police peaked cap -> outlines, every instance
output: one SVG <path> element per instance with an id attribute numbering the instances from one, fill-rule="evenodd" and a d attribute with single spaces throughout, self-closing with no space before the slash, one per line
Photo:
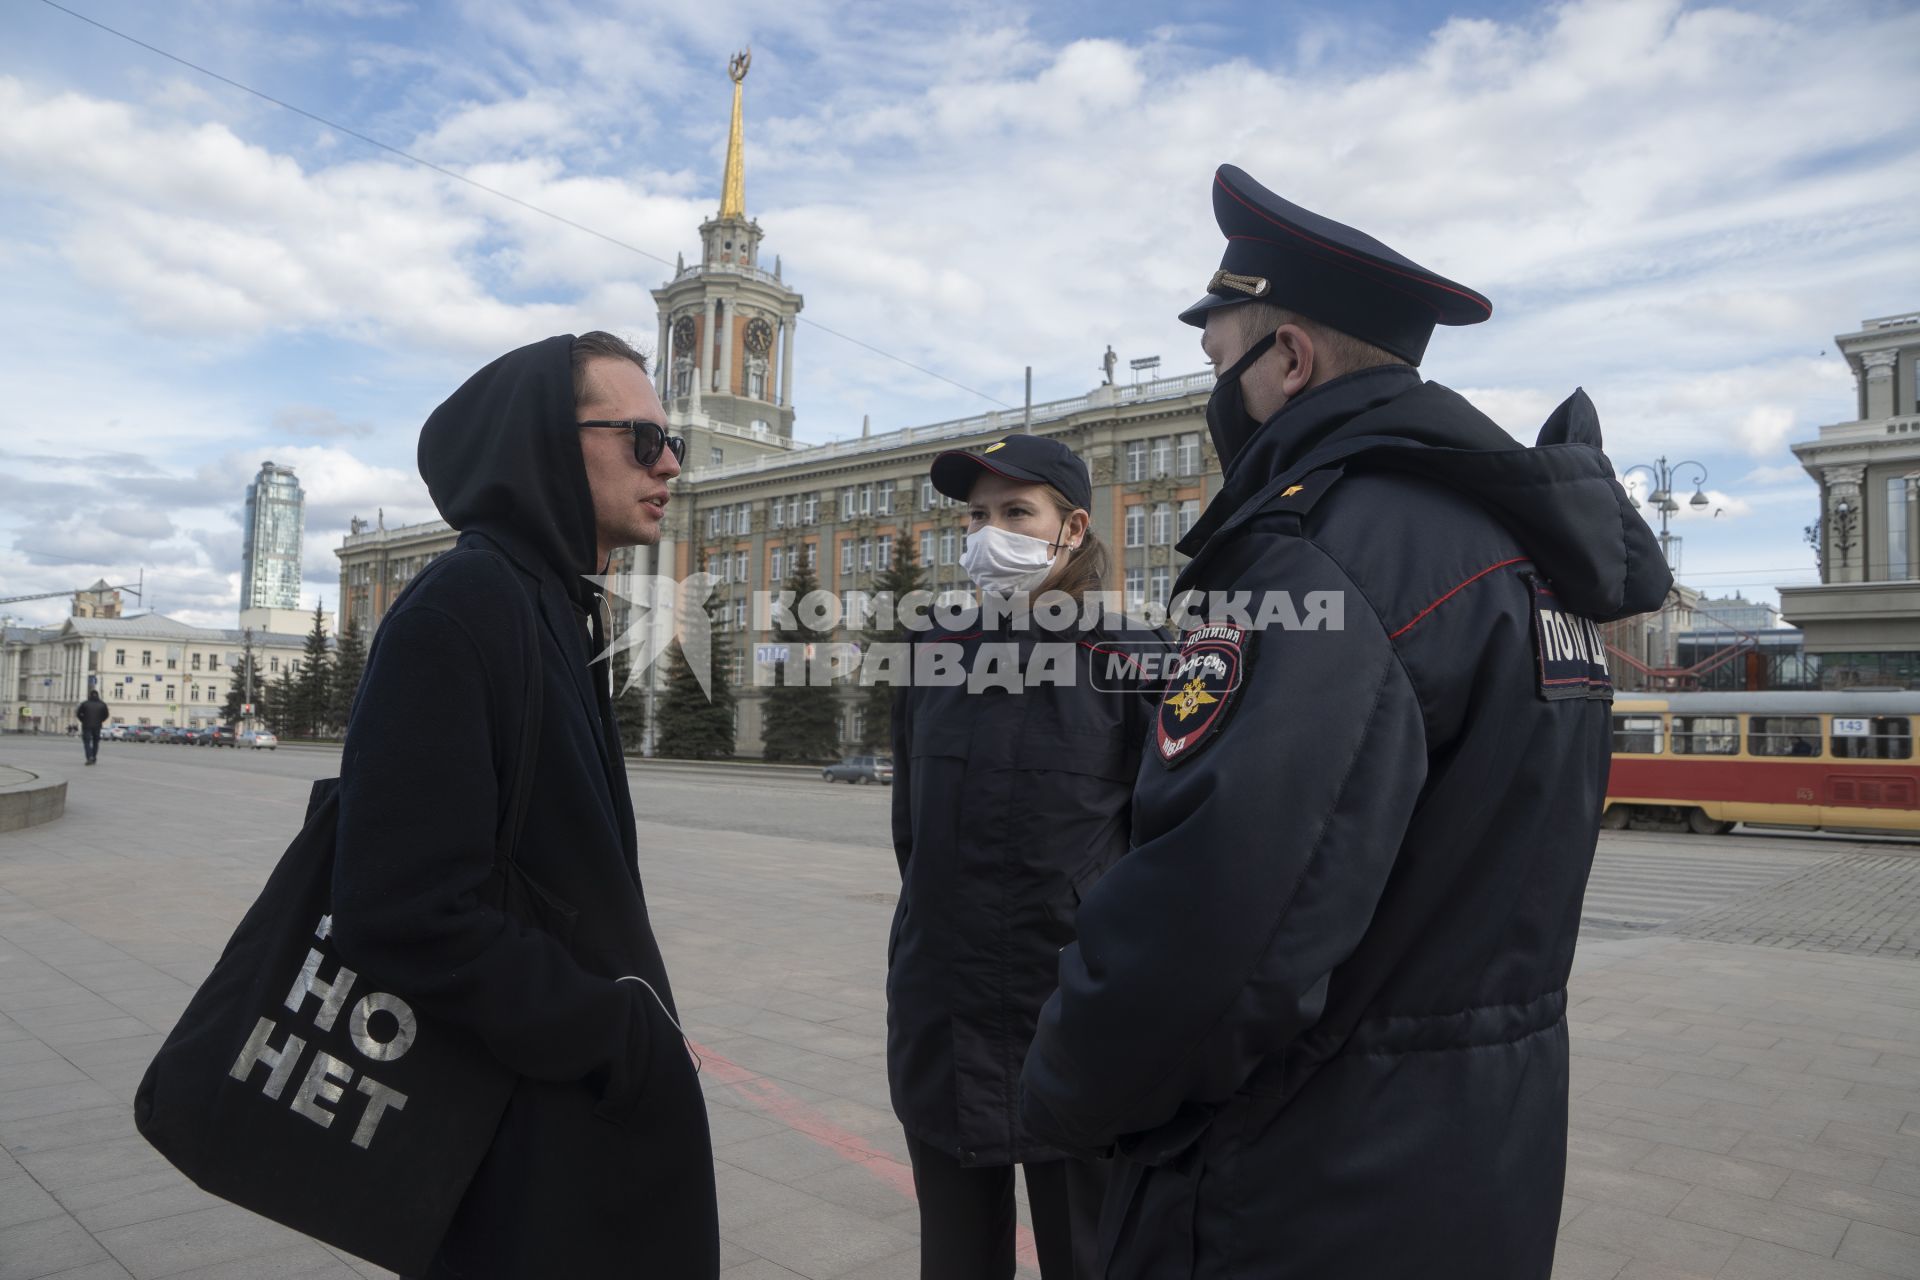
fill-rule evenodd
<path id="1" fill-rule="evenodd" d="M 1435 324 L 1468 325 L 1489 319 L 1492 306 L 1481 294 L 1430 272 L 1364 233 L 1306 210 L 1270 192 L 1234 165 L 1221 165 L 1214 178 L 1213 201 L 1216 220 L 1228 243 L 1219 268 L 1208 285 L 1208 293 L 1178 317 L 1189 324 L 1204 328 L 1209 311 L 1257 299 L 1291 310 L 1419 365 Z"/>
<path id="2" fill-rule="evenodd" d="M 1025 483 L 1050 484 L 1078 509 L 1091 509 L 1091 484 L 1087 467 L 1067 445 L 1055 439 L 1016 432 L 978 451 L 950 450 L 937 455 L 930 466 L 930 478 L 937 491 L 964 503 L 982 471 L 988 471 Z"/>

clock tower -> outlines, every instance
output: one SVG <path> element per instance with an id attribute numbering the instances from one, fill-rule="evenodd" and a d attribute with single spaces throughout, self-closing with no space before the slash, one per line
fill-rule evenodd
<path id="1" fill-rule="evenodd" d="M 744 210 L 742 90 L 752 55 L 744 51 L 729 62 L 733 87 L 732 115 L 719 212 L 700 226 L 701 260 L 697 265 L 679 265 L 672 280 L 653 291 L 660 319 L 656 380 L 672 426 L 688 438 L 688 471 L 726 464 L 792 448 L 792 367 L 794 330 L 804 299 L 782 281 L 779 258 L 768 272 L 759 257 L 763 230 Z"/>

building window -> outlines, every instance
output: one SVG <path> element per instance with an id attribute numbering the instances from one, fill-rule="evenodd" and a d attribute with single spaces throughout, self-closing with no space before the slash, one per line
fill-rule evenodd
<path id="1" fill-rule="evenodd" d="M 189 702 L 197 702 L 200 700 L 200 688 L 196 683 L 190 687 Z"/>
<path id="2" fill-rule="evenodd" d="M 1154 506 L 1152 513 L 1151 536 L 1151 544 L 1156 546 L 1169 544 L 1172 540 L 1173 510 L 1170 503 L 1159 503 Z"/>
<path id="3" fill-rule="evenodd" d="M 1145 570 L 1138 568 L 1130 568 L 1125 571 L 1124 584 L 1125 607 L 1130 610 L 1139 610 L 1144 606 L 1146 585 Z"/>
<path id="4" fill-rule="evenodd" d="M 191 666 L 193 670 L 198 671 L 202 669 L 202 655 L 198 653 L 191 654 Z"/>
<path id="5" fill-rule="evenodd" d="M 785 505 L 781 499 L 776 498 L 771 501 L 769 511 L 769 524 L 772 529 L 782 529 L 785 524 Z"/>
<path id="6" fill-rule="evenodd" d="M 708 533 L 710 537 L 717 537 L 720 532 L 721 512 L 717 509 L 709 513 L 708 526 Z"/>
<path id="7" fill-rule="evenodd" d="M 873 566 L 873 550 L 871 538 L 861 538 L 859 545 L 859 554 L 860 568 L 862 572 L 870 572 Z"/>
<path id="8" fill-rule="evenodd" d="M 805 546 L 805 563 L 808 570 L 817 570 L 817 558 L 818 542 L 807 542 Z"/>
<path id="9" fill-rule="evenodd" d="M 138 700 L 150 700 L 150 692 L 151 686 L 147 685 L 142 685 L 138 687 Z"/>
<path id="10" fill-rule="evenodd" d="M 1199 433 L 1186 433 L 1178 437 L 1177 471 L 1180 476 L 1191 476 L 1199 473 L 1201 454 Z"/>
<path id="11" fill-rule="evenodd" d="M 1148 445 L 1146 441 L 1131 441 L 1126 445 L 1125 479 L 1130 482 L 1142 481 L 1147 477 Z"/>
<path id="12" fill-rule="evenodd" d="M 934 532 L 930 530 L 925 530 L 920 533 L 920 563 L 924 566 L 930 566 L 934 564 Z"/>
<path id="13" fill-rule="evenodd" d="M 733 621 L 736 629 L 744 629 L 746 624 L 746 603 L 744 599 L 736 599 L 733 605 Z"/>
<path id="14" fill-rule="evenodd" d="M 940 536 L 939 565 L 949 565 L 955 563 L 955 557 L 956 529 L 949 527 L 942 530 Z"/>
<path id="15" fill-rule="evenodd" d="M 1169 568 L 1162 566 L 1151 568 L 1149 575 L 1148 600 L 1156 607 L 1164 606 L 1170 593 L 1171 573 Z"/>
<path id="16" fill-rule="evenodd" d="M 1195 499 L 1187 499 L 1179 503 L 1177 527 L 1179 536 L 1184 538 L 1196 522 L 1199 514 L 1199 502 Z"/>
<path id="17" fill-rule="evenodd" d="M 752 525 L 752 502 L 741 502 L 736 509 L 736 526 L 737 532 L 743 535 L 750 533 Z"/>
<path id="18" fill-rule="evenodd" d="M 166 697 L 170 702 L 174 700 L 176 686 L 170 684 L 166 686 Z"/>
<path id="19" fill-rule="evenodd" d="M 1157 477 L 1169 475 L 1172 470 L 1172 437 L 1157 437 L 1151 441 L 1150 466 L 1151 474 Z"/>
<path id="20" fill-rule="evenodd" d="M 717 580 L 721 580 L 724 561 L 723 557 L 716 553 L 710 553 L 706 560 L 706 572 L 708 576 Z"/>
<path id="21" fill-rule="evenodd" d="M 710 448 L 710 465 L 717 466 L 723 465 L 724 461 L 724 451 L 722 447 L 715 446 Z"/>
<path id="22" fill-rule="evenodd" d="M 1141 547 L 1145 545 L 1146 529 L 1146 509 L 1144 504 L 1133 504 L 1125 507 L 1124 524 L 1124 545 L 1129 548 Z"/>
<path id="23" fill-rule="evenodd" d="M 1755 756 L 1782 757 L 1815 757 L 1820 755 L 1821 725 L 1818 716 L 1751 716 L 1749 720 L 1749 753 Z"/>
<path id="24" fill-rule="evenodd" d="M 787 524 L 796 527 L 800 524 L 800 499 L 798 495 L 790 495 L 787 501 Z"/>
<path id="25" fill-rule="evenodd" d="M 873 506 L 874 486 L 870 483 L 862 486 L 859 491 L 859 513 L 864 516 L 872 514 Z"/>
<path id="26" fill-rule="evenodd" d="M 1909 553 L 1909 537 L 1912 506 L 1909 495 L 1920 483 L 1920 479 L 1905 476 L 1889 477 L 1887 483 L 1886 513 L 1888 580 L 1902 581 L 1914 576 Z"/>
<path id="27" fill-rule="evenodd" d="M 141 658 L 141 666 L 144 668 L 151 668 L 152 664 L 152 656 L 151 651 L 142 651 Z"/>
<path id="28" fill-rule="evenodd" d="M 893 482 L 889 481 L 884 483 L 879 487 L 877 507 L 878 514 L 890 516 L 893 512 L 894 496 L 895 488 Z"/>
<path id="29" fill-rule="evenodd" d="M 817 491 L 808 493 L 805 498 L 803 511 L 804 523 L 810 526 L 818 523 L 819 496 Z"/>
<path id="30" fill-rule="evenodd" d="M 742 550 L 735 554 L 734 561 L 734 576 L 736 581 L 743 583 L 748 582 L 748 551 Z"/>
<path id="31" fill-rule="evenodd" d="M 170 654 L 167 660 L 167 670 L 176 670 L 178 661 L 176 657 Z"/>
<path id="32" fill-rule="evenodd" d="M 269 658 L 269 672 L 278 674 L 279 669 L 279 659 L 276 655 Z"/>
<path id="33" fill-rule="evenodd" d="M 220 655 L 216 653 L 209 655 L 208 668 L 211 671 L 216 671 L 220 669 Z"/>
<path id="34" fill-rule="evenodd" d="M 842 521 L 847 521 L 852 519 L 855 509 L 855 492 L 853 488 L 849 487 L 841 490 L 841 512 L 840 517 Z"/>
<path id="35" fill-rule="evenodd" d="M 783 548 L 777 546 L 771 549 L 770 577 L 774 585 L 784 581 L 783 565 L 784 559 Z"/>
<path id="36" fill-rule="evenodd" d="M 123 649 L 116 649 L 115 654 L 115 666 L 124 667 L 126 663 L 126 651 Z"/>
<path id="37" fill-rule="evenodd" d="M 877 568 L 883 571 L 890 569 L 891 565 L 893 539 L 891 535 L 881 535 L 878 540 L 876 555 Z"/>
<path id="38" fill-rule="evenodd" d="M 846 539 L 841 544 L 842 553 L 841 570 L 842 575 L 850 575 L 853 571 L 855 549 L 853 539 Z"/>
<path id="39" fill-rule="evenodd" d="M 935 492 L 930 478 L 921 480 L 919 506 L 920 511 L 927 511 L 933 509 Z"/>

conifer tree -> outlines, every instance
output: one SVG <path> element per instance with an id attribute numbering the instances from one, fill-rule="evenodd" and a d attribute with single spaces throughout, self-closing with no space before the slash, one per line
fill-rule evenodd
<path id="1" fill-rule="evenodd" d="M 813 571 L 802 563 L 790 574 L 784 589 L 792 593 L 793 606 L 774 628 L 776 639 L 789 650 L 788 660 L 775 666 L 776 683 L 768 689 L 765 703 L 764 758 L 769 761 L 817 763 L 835 760 L 839 755 L 838 706 L 834 688 L 822 682 L 828 661 L 826 650 L 831 628 L 809 629 L 802 620 L 800 602 L 819 587 Z"/>

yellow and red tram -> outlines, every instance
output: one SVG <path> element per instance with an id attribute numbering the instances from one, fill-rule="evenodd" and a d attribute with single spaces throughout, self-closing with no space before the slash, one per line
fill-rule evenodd
<path id="1" fill-rule="evenodd" d="M 1736 823 L 1824 830 L 1920 834 L 1920 763 L 1915 760 L 1915 726 L 1920 723 L 1920 691 L 1622 694 L 1613 707 L 1613 760 L 1603 827 L 1618 830 L 1636 822 L 1681 823 L 1701 834 L 1722 834 Z"/>

